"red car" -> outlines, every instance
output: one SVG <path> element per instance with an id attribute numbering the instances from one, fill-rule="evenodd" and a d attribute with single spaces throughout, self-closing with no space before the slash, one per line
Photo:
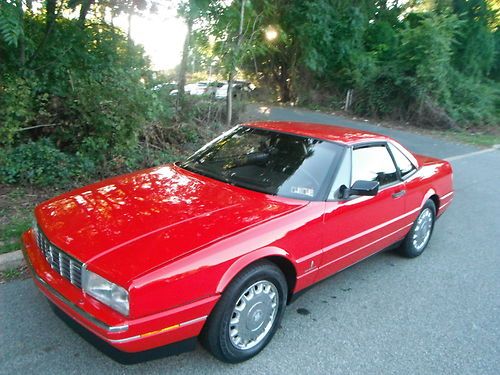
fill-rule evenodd
<path id="1" fill-rule="evenodd" d="M 412 154 L 395 141 L 385 136 L 347 128 L 315 124 L 280 122 L 260 122 L 237 126 L 203 147 L 185 161 L 116 177 L 66 193 L 41 204 L 35 209 L 36 225 L 23 235 L 25 258 L 32 268 L 35 283 L 51 302 L 77 322 L 114 347 L 126 352 L 138 352 L 199 336 L 203 345 L 219 359 L 229 362 L 239 362 L 254 356 L 268 344 L 277 329 L 287 304 L 297 292 L 386 248 L 397 246 L 403 256 L 415 257 L 421 254 L 429 242 L 435 220 L 446 210 L 453 198 L 451 165 L 446 161 Z"/>

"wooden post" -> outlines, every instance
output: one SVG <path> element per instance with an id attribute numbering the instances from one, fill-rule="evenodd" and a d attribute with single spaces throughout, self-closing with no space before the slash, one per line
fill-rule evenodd
<path id="1" fill-rule="evenodd" d="M 348 89 L 347 91 L 345 103 L 344 109 L 346 112 L 349 111 L 350 107 L 352 103 L 352 99 L 353 91 L 352 89 Z"/>

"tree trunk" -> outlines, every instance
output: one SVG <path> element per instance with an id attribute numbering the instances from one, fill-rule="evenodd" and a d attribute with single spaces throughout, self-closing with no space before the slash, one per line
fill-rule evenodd
<path id="1" fill-rule="evenodd" d="M 45 19 L 46 27 L 45 33 L 40 43 L 33 54 L 30 57 L 26 63 L 26 65 L 30 65 L 34 61 L 36 60 L 39 54 L 45 47 L 54 28 L 55 23 L 56 19 L 62 10 L 63 2 L 61 2 L 59 8 L 56 13 L 57 0 L 45 0 L 46 10 L 46 15 Z"/>
<path id="2" fill-rule="evenodd" d="M 131 33 L 132 21 L 133 11 L 131 8 L 128 14 L 128 24 L 127 37 L 129 43 L 131 40 Z"/>
<path id="3" fill-rule="evenodd" d="M 283 82 L 281 86 L 281 93 L 282 101 L 283 103 L 287 103 L 291 101 L 291 94 L 289 86 L 287 82 Z"/>
<path id="4" fill-rule="evenodd" d="M 278 82 L 280 89 L 280 93 L 281 101 L 285 103 L 289 102 L 291 99 L 291 94 L 289 80 L 289 72 L 288 67 L 284 63 L 280 68 L 279 82 Z"/>
<path id="5" fill-rule="evenodd" d="M 193 23 L 193 19 L 189 16 L 186 20 L 187 24 L 187 34 L 184 43 L 181 63 L 179 68 L 178 89 L 178 102 L 184 97 L 185 93 L 184 88 L 186 84 L 186 75 L 187 71 L 188 63 L 189 50 L 191 42 L 191 35 Z"/>
<path id="6" fill-rule="evenodd" d="M 24 12 L 22 4 L 22 0 L 17 0 L 17 4 L 19 12 L 20 21 L 22 26 L 22 31 L 20 34 L 18 43 L 19 47 L 19 63 L 21 67 L 24 67 L 25 63 L 26 63 L 25 48 L 24 24 Z"/>
<path id="7" fill-rule="evenodd" d="M 227 104 L 227 119 L 226 123 L 227 127 L 231 127 L 232 117 L 233 85 L 233 80 L 235 72 L 236 66 L 236 62 L 243 39 L 244 13 L 246 0 L 241 0 L 240 19 L 239 30 L 236 45 L 233 51 L 231 64 L 228 79 Z"/>
<path id="8" fill-rule="evenodd" d="M 233 89 L 234 70 L 232 68 L 229 73 L 228 80 L 228 85 L 226 101 L 226 109 L 227 113 L 226 118 L 226 123 L 227 127 L 231 126 L 232 119 Z"/>
<path id="9" fill-rule="evenodd" d="M 49 34 L 48 33 L 52 27 L 52 25 L 55 21 L 56 17 L 56 10 L 57 0 L 47 0 L 45 1 L 46 7 L 46 17 L 45 21 L 46 25 L 46 34 Z"/>
<path id="10" fill-rule="evenodd" d="M 79 23 L 81 27 L 83 27 L 85 23 L 86 18 L 91 6 L 92 6 L 95 1 L 96 0 L 83 0 L 81 5 L 79 17 Z"/>

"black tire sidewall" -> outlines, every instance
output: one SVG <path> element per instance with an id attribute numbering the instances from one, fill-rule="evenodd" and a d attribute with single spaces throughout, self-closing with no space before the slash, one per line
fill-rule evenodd
<path id="1" fill-rule="evenodd" d="M 410 231 L 406 237 L 401 250 L 403 255 L 411 258 L 416 257 L 420 255 L 424 252 L 428 245 L 431 239 L 433 233 L 436 217 L 436 206 L 433 201 L 429 199 L 426 202 L 419 213 Z M 432 222 L 430 236 L 427 242 L 423 248 L 419 250 L 415 247 L 412 240 L 417 224 L 418 219 L 423 211 L 427 208 L 431 210 L 432 214 Z"/>
<path id="2" fill-rule="evenodd" d="M 287 284 L 284 276 L 280 269 L 270 262 L 261 262 L 251 266 L 240 273 L 231 283 L 226 289 L 207 322 L 206 328 L 202 334 L 204 336 L 205 346 L 217 357 L 225 362 L 236 363 L 244 361 L 251 358 L 260 352 L 271 340 L 280 324 L 286 304 L 287 294 Z M 273 283 L 278 291 L 279 297 L 278 311 L 272 327 L 265 338 L 258 344 L 254 347 L 247 350 L 242 350 L 235 347 L 232 343 L 229 337 L 229 322 L 235 305 L 243 291 L 255 283 L 264 280 Z"/>

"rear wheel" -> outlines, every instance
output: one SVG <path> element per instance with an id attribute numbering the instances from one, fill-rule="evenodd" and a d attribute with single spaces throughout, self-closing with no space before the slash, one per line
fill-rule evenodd
<path id="1" fill-rule="evenodd" d="M 284 276 L 280 269 L 271 262 L 263 261 L 250 266 L 241 272 L 226 289 L 211 315 L 200 337 L 202 344 L 216 357 L 226 362 L 235 363 L 244 361 L 258 354 L 271 340 L 283 315 L 287 296 L 287 284 Z"/>
<path id="2" fill-rule="evenodd" d="M 436 208 L 434 203 L 432 200 L 428 200 L 423 207 L 406 238 L 400 248 L 400 254 L 409 258 L 413 258 L 418 256 L 423 253 L 429 242 L 433 231 L 436 213 Z"/>

